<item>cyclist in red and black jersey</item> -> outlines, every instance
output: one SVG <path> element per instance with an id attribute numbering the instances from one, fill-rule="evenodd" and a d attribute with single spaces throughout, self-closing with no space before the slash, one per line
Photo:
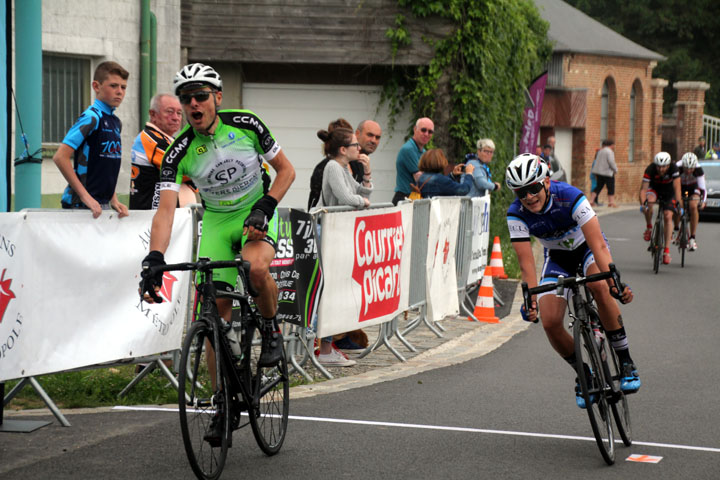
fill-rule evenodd
<path id="1" fill-rule="evenodd" d="M 650 241 L 652 230 L 652 220 L 654 203 L 660 200 L 664 202 L 665 244 L 663 255 L 663 264 L 669 264 L 671 260 L 669 248 L 672 237 L 673 214 L 678 212 L 677 206 L 682 207 L 681 185 L 678 167 L 672 162 L 670 154 L 666 152 L 659 152 L 654 158 L 653 163 L 648 166 L 644 173 L 639 194 L 640 203 L 646 222 L 646 229 L 643 237 L 645 241 Z"/>
<path id="2" fill-rule="evenodd" d="M 689 200 L 685 208 L 689 209 L 690 217 L 690 236 L 688 242 L 688 251 L 694 251 L 697 249 L 696 232 L 699 220 L 699 211 L 705 208 L 707 197 L 707 192 L 704 171 L 699 165 L 697 156 L 693 152 L 688 152 L 683 155 L 681 160 L 676 164 L 679 168 L 682 198 L 687 195 Z M 678 227 L 679 218 L 676 218 L 676 230 Z"/>

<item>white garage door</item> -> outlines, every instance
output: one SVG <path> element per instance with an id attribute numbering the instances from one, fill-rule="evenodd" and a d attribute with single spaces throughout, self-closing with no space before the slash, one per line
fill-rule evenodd
<path id="1" fill-rule="evenodd" d="M 394 194 L 395 178 L 395 161 L 398 150 L 402 146 L 410 120 L 408 114 L 397 119 L 397 131 L 388 132 L 387 109 L 377 110 L 381 87 L 358 86 L 272 84 L 246 83 L 243 87 L 242 95 L 244 108 L 254 111 L 266 124 L 295 168 L 297 178 L 280 205 L 287 207 L 307 208 L 310 178 L 313 168 L 323 158 L 321 140 L 317 138 L 316 131 L 327 128 L 330 122 L 341 117 L 349 121 L 354 128 L 363 120 L 370 119 L 378 122 L 383 130 L 379 147 L 371 157 L 374 191 L 371 197 L 371 203 L 390 202 Z"/>

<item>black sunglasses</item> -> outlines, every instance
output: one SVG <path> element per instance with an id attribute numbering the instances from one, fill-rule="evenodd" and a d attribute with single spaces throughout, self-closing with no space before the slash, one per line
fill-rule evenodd
<path id="1" fill-rule="evenodd" d="M 514 192 L 518 199 L 524 199 L 528 195 L 537 195 L 544 187 L 543 182 L 537 182 L 537 183 L 514 190 Z"/>
<path id="2" fill-rule="evenodd" d="M 426 128 L 422 128 L 419 130 L 423 133 L 428 133 L 432 135 L 434 132 L 434 130 Z"/>
<path id="3" fill-rule="evenodd" d="M 198 103 L 201 103 L 207 101 L 213 92 L 207 91 L 201 91 L 187 94 L 180 94 L 179 99 L 180 103 L 185 105 L 190 104 L 192 99 L 195 98 Z"/>
<path id="4" fill-rule="evenodd" d="M 343 146 L 347 148 L 351 147 L 355 147 L 359 148 L 360 146 L 360 144 L 358 143 L 353 143 L 344 145 Z"/>

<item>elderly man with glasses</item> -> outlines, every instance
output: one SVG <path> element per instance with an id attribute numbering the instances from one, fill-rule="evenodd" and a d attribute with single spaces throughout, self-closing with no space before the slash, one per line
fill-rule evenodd
<path id="1" fill-rule="evenodd" d="M 418 167 L 419 159 L 426 150 L 425 147 L 430 141 L 434 132 L 434 126 L 433 121 L 428 117 L 419 118 L 413 128 L 413 135 L 401 148 L 398 153 L 396 163 L 396 181 L 395 194 L 391 202 L 395 205 L 400 201 L 408 197 L 411 191 L 410 185 L 414 182 L 414 174 L 418 172 Z"/>

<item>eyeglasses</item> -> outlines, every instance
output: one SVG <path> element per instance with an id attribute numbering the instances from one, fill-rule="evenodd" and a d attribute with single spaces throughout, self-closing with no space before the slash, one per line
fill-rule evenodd
<path id="1" fill-rule="evenodd" d="M 344 145 L 343 146 L 347 148 L 352 147 L 360 148 L 360 144 L 356 142 L 357 143 L 353 143 Z"/>
<path id="2" fill-rule="evenodd" d="M 428 133 L 432 135 L 434 132 L 434 130 L 426 128 L 422 128 L 419 130 L 423 133 Z"/>
<path id="3" fill-rule="evenodd" d="M 192 99 L 195 98 L 198 103 L 201 103 L 207 101 L 213 92 L 209 91 L 200 91 L 186 94 L 180 94 L 179 99 L 180 103 L 184 105 L 190 104 Z"/>
<path id="4" fill-rule="evenodd" d="M 494 154 L 494 150 L 486 149 L 484 149 L 481 150 L 483 153 Z"/>
<path id="5" fill-rule="evenodd" d="M 524 199 L 529 195 L 534 196 L 538 194 L 544 187 L 543 182 L 537 182 L 537 183 L 514 190 L 514 192 L 518 199 Z"/>
<path id="6" fill-rule="evenodd" d="M 167 109 L 163 111 L 164 114 L 168 116 L 177 116 L 181 117 L 182 115 L 182 110 L 168 109 Z"/>

